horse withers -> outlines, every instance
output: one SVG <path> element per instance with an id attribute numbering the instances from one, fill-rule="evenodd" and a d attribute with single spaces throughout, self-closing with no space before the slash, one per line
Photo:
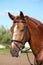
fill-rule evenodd
<path id="1" fill-rule="evenodd" d="M 13 56 L 14 56 L 18 57 L 20 53 L 20 51 L 24 48 L 25 42 L 29 42 L 31 48 L 33 53 L 34 54 L 36 59 L 37 65 L 43 65 L 43 24 L 39 21 L 33 18 L 26 16 L 24 16 L 24 15 L 21 11 L 19 16 L 13 16 L 12 14 L 8 13 L 9 17 L 13 20 L 13 24 L 10 30 L 11 30 L 12 34 L 12 38 L 11 43 L 10 51 L 12 55 Z"/>

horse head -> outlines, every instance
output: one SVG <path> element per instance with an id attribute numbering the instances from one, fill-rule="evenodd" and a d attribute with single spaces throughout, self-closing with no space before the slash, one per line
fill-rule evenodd
<path id="1" fill-rule="evenodd" d="M 19 16 L 14 16 L 10 13 L 8 13 L 9 17 L 13 20 L 13 24 L 10 30 L 11 30 L 12 36 L 11 44 L 10 49 L 10 53 L 11 51 L 12 56 L 14 56 L 18 57 L 21 51 L 24 47 L 24 45 L 27 40 L 28 38 L 29 40 L 29 36 L 27 36 L 29 35 L 28 31 L 28 27 L 26 22 L 24 14 L 23 14 L 21 11 Z M 28 35 L 26 34 L 28 33 Z"/>

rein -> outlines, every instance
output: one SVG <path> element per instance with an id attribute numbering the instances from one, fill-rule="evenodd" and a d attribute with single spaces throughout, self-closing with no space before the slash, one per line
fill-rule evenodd
<path id="1" fill-rule="evenodd" d="M 28 61 L 29 61 L 30 65 L 33 65 L 30 61 L 28 54 L 29 53 L 26 53 Z"/>

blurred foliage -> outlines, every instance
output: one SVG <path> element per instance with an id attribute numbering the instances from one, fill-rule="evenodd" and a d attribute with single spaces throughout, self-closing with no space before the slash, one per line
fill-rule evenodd
<path id="1" fill-rule="evenodd" d="M 0 44 L 6 45 L 10 44 L 11 38 L 12 38 L 11 33 L 9 29 L 5 29 L 4 26 L 1 26 L 0 29 Z"/>

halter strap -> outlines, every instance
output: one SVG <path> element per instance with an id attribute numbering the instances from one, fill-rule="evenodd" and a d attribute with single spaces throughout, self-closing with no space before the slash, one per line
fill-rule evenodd
<path id="1" fill-rule="evenodd" d="M 26 24 L 25 20 L 20 20 L 20 22 L 17 20 L 18 21 L 14 21 L 13 23 L 25 23 Z"/>
<path id="2" fill-rule="evenodd" d="M 23 43 L 22 41 L 15 40 L 11 40 L 11 42 L 16 42 Z M 14 43 L 14 44 L 15 44 L 16 43 Z"/>
<path id="3" fill-rule="evenodd" d="M 24 29 L 24 35 L 22 40 L 21 41 L 17 40 L 13 40 L 12 38 L 11 42 L 19 42 L 17 43 L 25 44 L 26 40 L 26 36 L 27 26 L 25 24 L 23 31 Z M 20 49 L 18 45 L 15 43 L 14 44 Z M 27 23 L 25 22 L 20 22 L 23 23 Z M 25 45 L 23 45 L 22 49 L 24 46 Z M 20 32 L 22 32 L 21 30 Z M 24 40 L 23 41 L 23 39 L 24 39 Z"/>

